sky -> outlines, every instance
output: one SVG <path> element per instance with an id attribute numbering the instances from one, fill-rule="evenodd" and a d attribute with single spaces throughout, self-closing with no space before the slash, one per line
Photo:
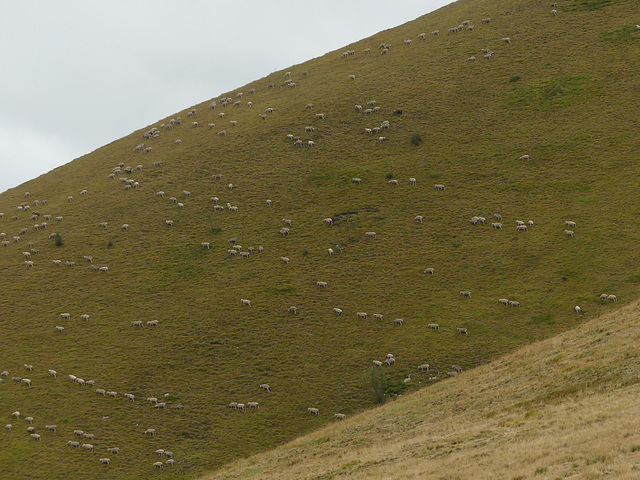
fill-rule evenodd
<path id="1" fill-rule="evenodd" d="M 0 192 L 16 186 L 187 107 L 221 95 L 271 73 L 325 54 L 383 30 L 403 24 L 452 2 L 448 0 L 287 0 L 107 0 L 40 0 L 20 1 L 0 0 Z"/>

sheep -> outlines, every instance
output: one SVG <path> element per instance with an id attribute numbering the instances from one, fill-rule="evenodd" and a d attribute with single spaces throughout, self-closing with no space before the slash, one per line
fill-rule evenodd
<path id="1" fill-rule="evenodd" d="M 530 155 L 526 154 L 521 156 L 520 155 L 519 159 L 525 161 L 530 160 Z"/>
<path id="2" fill-rule="evenodd" d="M 174 223 L 172 220 L 166 220 L 165 223 L 167 226 L 172 227 L 173 227 Z"/>
<path id="3" fill-rule="evenodd" d="M 165 192 L 163 191 L 157 191 L 156 194 L 157 197 L 163 198 L 165 194 Z"/>
<path id="4" fill-rule="evenodd" d="M 607 299 L 608 301 L 617 302 L 617 297 L 618 296 L 610 294 L 612 295 L 607 295 Z"/>
<path id="5" fill-rule="evenodd" d="M 20 417 L 20 413 L 19 411 L 15 411 L 10 415 L 13 417 L 17 419 Z"/>
<path id="6" fill-rule="evenodd" d="M 67 444 L 73 448 L 78 448 L 80 447 L 80 443 L 76 441 L 68 441 Z"/>
<path id="7" fill-rule="evenodd" d="M 118 454 L 120 450 L 119 447 L 112 447 L 107 449 L 107 452 L 113 454 Z"/>
<path id="8" fill-rule="evenodd" d="M 576 305 L 574 308 L 574 310 L 577 315 L 581 314 L 582 310 L 580 306 Z"/>
<path id="9" fill-rule="evenodd" d="M 355 80 L 356 76 L 352 74 L 347 77 L 351 80 Z"/>
<path id="10" fill-rule="evenodd" d="M 552 16 L 556 16 L 558 12 L 556 11 L 558 10 L 552 9 L 551 12 Z"/>
<path id="11" fill-rule="evenodd" d="M 404 322 L 402 318 L 397 318 L 395 319 L 394 320 L 394 325 L 398 326 L 402 326 Z"/>
<path id="12" fill-rule="evenodd" d="M 5 370 L 6 371 L 2 371 L 0 374 L 0 376 L 7 377 L 8 377 L 9 373 L 9 372 Z"/>
<path id="13" fill-rule="evenodd" d="M 469 291 L 460 291 L 460 295 L 463 297 L 471 297 L 471 292 Z"/>
<path id="14" fill-rule="evenodd" d="M 308 410 L 308 413 L 313 414 L 311 415 L 319 416 L 319 410 L 316 408 L 310 407 L 306 410 Z"/>
<path id="15" fill-rule="evenodd" d="M 113 391 L 107 391 L 105 395 L 113 398 L 117 398 L 117 392 Z"/>
<path id="16" fill-rule="evenodd" d="M 23 382 L 26 386 L 31 387 L 31 380 L 27 378 L 22 378 L 22 384 Z"/>
<path id="17" fill-rule="evenodd" d="M 495 222 L 491 224 L 494 229 L 502 229 L 502 224 L 503 223 Z"/>
<path id="18" fill-rule="evenodd" d="M 146 430 L 145 429 L 144 434 L 154 436 L 156 434 L 156 430 L 151 428 L 150 428 Z"/>
<path id="19" fill-rule="evenodd" d="M 502 40 L 501 41 L 505 43 L 510 43 L 510 37 L 504 37 L 500 39 Z"/>
<path id="20" fill-rule="evenodd" d="M 328 251 L 329 255 L 333 255 L 334 254 L 334 250 L 332 248 L 328 248 Z"/>
<path id="21" fill-rule="evenodd" d="M 335 313 L 337 314 L 335 315 L 341 316 L 343 312 L 340 308 L 335 307 L 332 311 Z"/>
<path id="22" fill-rule="evenodd" d="M 362 319 L 366 319 L 368 315 L 367 314 L 366 312 L 357 312 L 357 316 Z"/>
<path id="23" fill-rule="evenodd" d="M 33 424 L 34 419 L 32 418 L 34 417 L 28 416 L 30 417 L 25 417 L 25 421 L 29 423 L 29 424 Z"/>
<path id="24" fill-rule="evenodd" d="M 166 460 L 165 464 L 172 467 L 173 465 L 174 467 L 175 461 L 176 460 L 174 460 L 170 458 L 171 459 Z M 250 103 L 249 101 L 248 103 Z"/>
<path id="25" fill-rule="evenodd" d="M 154 327 L 158 326 L 159 322 L 158 320 L 151 320 L 146 322 L 148 326 L 153 327 Z"/>
<path id="26" fill-rule="evenodd" d="M 39 434 L 32 433 L 31 432 L 30 437 L 33 439 L 40 442 L 41 438 Z"/>
<path id="27" fill-rule="evenodd" d="M 383 136 L 380 136 L 378 139 L 379 144 L 380 144 L 388 140 L 388 138 Z"/>
<path id="28" fill-rule="evenodd" d="M 162 462 L 154 462 L 153 465 L 156 468 L 162 469 L 164 465 Z"/>
<path id="29" fill-rule="evenodd" d="M 108 458 L 100 458 L 99 461 L 103 464 L 109 465 L 110 463 L 110 459 Z"/>
<path id="30" fill-rule="evenodd" d="M 55 370 L 49 369 L 48 372 L 52 377 L 57 378 L 57 371 Z"/>
<path id="31" fill-rule="evenodd" d="M 158 449 L 154 452 L 158 455 L 161 456 L 163 456 L 165 453 L 164 449 Z"/>
<path id="32" fill-rule="evenodd" d="M 290 233 L 290 229 L 286 227 L 282 227 L 284 228 L 280 229 L 279 233 L 284 236 L 289 234 Z"/>
<path id="33" fill-rule="evenodd" d="M 572 221 L 565 221 L 565 225 L 569 226 L 567 227 L 571 227 L 575 228 L 576 226 L 576 222 Z"/>
<path id="34" fill-rule="evenodd" d="M 138 320 L 136 321 L 132 321 L 131 324 L 134 327 L 142 327 L 144 326 L 142 321 Z"/>
<path id="35" fill-rule="evenodd" d="M 421 364 L 423 365 L 420 365 L 416 368 L 420 371 L 428 371 L 429 369 L 429 364 Z"/>
<path id="36" fill-rule="evenodd" d="M 56 432 L 57 426 L 55 425 L 46 425 L 45 428 L 48 431 Z"/>
<path id="37" fill-rule="evenodd" d="M 201 248 L 202 247 L 206 249 L 210 249 L 210 243 L 208 242 L 202 242 L 201 244 Z"/>
<path id="38" fill-rule="evenodd" d="M 509 305 L 514 307 L 516 308 L 520 308 L 520 302 L 516 301 L 509 301 Z"/>
<path id="39" fill-rule="evenodd" d="M 437 330 L 439 329 L 439 325 L 438 324 L 430 323 L 432 324 L 428 324 L 428 327 L 433 330 Z"/>
<path id="40" fill-rule="evenodd" d="M 298 308 L 295 306 L 292 306 L 288 307 L 287 311 L 291 313 L 296 314 L 298 313 Z"/>
<path id="41" fill-rule="evenodd" d="M 151 403 L 157 403 L 157 398 L 155 397 L 149 397 L 145 400 Z"/>
<path id="42" fill-rule="evenodd" d="M 423 216 L 419 215 L 418 215 L 414 218 L 414 222 L 415 221 L 419 223 L 423 223 Z"/>
<path id="43" fill-rule="evenodd" d="M 501 304 L 505 305 L 509 305 L 509 300 L 505 298 L 501 298 L 497 301 Z"/>
<path id="44" fill-rule="evenodd" d="M 12 377 L 12 380 L 17 383 L 20 383 L 22 381 L 22 377 Z"/>
<path id="45" fill-rule="evenodd" d="M 365 232 L 365 236 L 372 238 L 376 238 L 376 232 Z"/>
<path id="46" fill-rule="evenodd" d="M 435 187 L 434 188 L 438 190 L 443 190 L 441 191 L 445 190 L 445 186 L 441 184 L 437 184 L 433 186 Z"/>
<path id="47" fill-rule="evenodd" d="M 155 408 L 158 409 L 164 409 L 166 407 L 166 403 L 164 402 L 159 402 L 155 404 Z"/>
<path id="48" fill-rule="evenodd" d="M 247 402 L 247 406 L 252 409 L 259 409 L 259 403 L 257 402 Z"/>
<path id="49" fill-rule="evenodd" d="M 461 334 L 468 335 L 468 331 L 467 328 L 463 328 L 459 327 L 457 328 L 457 332 Z"/>
<path id="50" fill-rule="evenodd" d="M 108 267 L 106 266 L 101 266 L 103 267 L 99 267 L 98 270 L 100 272 L 108 272 Z"/>
<path id="51" fill-rule="evenodd" d="M 374 319 L 378 320 L 382 320 L 383 319 L 383 315 L 378 313 L 374 314 L 373 315 Z"/>
<path id="52" fill-rule="evenodd" d="M 32 261 L 24 261 L 25 265 L 28 267 L 32 267 L 34 266 L 34 262 Z"/>
<path id="53" fill-rule="evenodd" d="M 395 365 L 396 361 L 395 358 L 391 357 L 389 357 L 385 359 L 383 363 L 389 366 L 394 365 Z"/>
<path id="54" fill-rule="evenodd" d="M 231 190 L 233 190 L 234 187 L 232 183 L 229 183 L 228 185 L 228 189 Z"/>
<path id="55" fill-rule="evenodd" d="M 373 360 L 373 362 L 374 366 L 381 367 L 383 366 L 383 363 L 382 362 L 377 360 Z"/>
<path id="56" fill-rule="evenodd" d="M 251 307 L 252 305 L 251 306 L 251 301 L 247 299 L 241 299 L 241 303 L 244 305 Z"/>
<path id="57" fill-rule="evenodd" d="M 525 225 L 517 225 L 517 227 L 516 227 L 518 232 L 527 232 L 528 230 L 527 226 Z"/>
<path id="58" fill-rule="evenodd" d="M 311 140 L 310 139 L 307 143 L 307 145 L 310 149 L 311 148 L 315 146 L 315 142 Z"/>
<path id="59" fill-rule="evenodd" d="M 568 230 L 566 230 L 564 231 L 566 236 L 569 237 L 573 237 L 574 235 L 574 231 Z"/>
<path id="60" fill-rule="evenodd" d="M 327 288 L 328 285 L 327 282 L 321 281 L 319 281 L 316 283 L 317 287 L 323 288 Z"/>
<path id="61" fill-rule="evenodd" d="M 285 256 L 281 257 L 280 256 L 280 261 L 284 264 L 288 264 L 290 259 L 287 257 L 283 257 Z"/>

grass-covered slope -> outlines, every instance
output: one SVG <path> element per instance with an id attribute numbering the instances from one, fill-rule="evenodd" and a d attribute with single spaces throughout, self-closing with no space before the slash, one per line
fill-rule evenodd
<path id="1" fill-rule="evenodd" d="M 33 477 L 141 478 L 159 474 L 187 479 L 241 457 L 271 448 L 330 422 L 333 412 L 355 413 L 376 404 L 367 379 L 373 362 L 393 352 L 398 362 L 386 371 L 398 391 L 409 373 L 414 386 L 423 386 L 456 363 L 470 369 L 521 345 L 557 334 L 615 307 L 597 300 L 600 293 L 616 294 L 621 305 L 637 297 L 638 270 L 637 123 L 639 31 L 637 2 L 574 1 L 560 4 L 555 18 L 540 2 L 458 2 L 419 19 L 343 48 L 356 52 L 343 58 L 341 50 L 290 68 L 295 88 L 284 85 L 284 70 L 214 98 L 218 107 L 208 110 L 211 100 L 172 115 L 0 196 L 0 228 L 10 245 L 0 248 L 0 329 L 2 341 L 0 369 L 10 373 L 0 386 L 0 414 L 15 427 L 0 435 L 0 476 L 25 476 L 25 464 Z M 67 444 L 76 428 L 95 434 L 94 453 L 72 450 Z M 176 463 L 169 473 L 153 471 L 158 447 L 173 451 Z M 24 422 L 9 418 L 14 410 L 33 417 L 41 442 L 30 440 Z M 259 401 L 260 409 L 242 413 L 226 407 L 231 402 Z M 245 250 L 256 248 L 248 259 L 228 255 L 232 236 Z M 366 116 L 353 107 L 375 99 L 382 112 Z M 476 29 L 447 35 L 447 30 L 469 19 Z M 371 137 L 363 132 L 385 120 L 391 128 Z M 517 233 L 514 220 L 535 222 L 528 232 Z M 565 237 L 565 219 L 577 222 L 574 238 Z M 67 379 L 69 373 L 97 384 L 81 387 Z M 503 215 L 503 230 L 490 228 L 494 212 Z M 33 243 L 32 268 L 23 263 L 28 241 Z M 108 178 L 119 162 L 135 170 Z M 167 409 L 155 409 L 145 398 L 166 399 Z M 240 107 L 221 107 L 220 97 L 242 101 Z M 96 387 L 118 392 L 116 399 L 96 395 Z M 141 187 L 126 190 L 119 177 L 134 179 Z M 289 236 L 280 235 L 284 217 L 293 220 Z M 184 122 L 170 130 L 159 128 L 179 115 Z M 502 297 L 521 302 L 519 309 L 499 305 Z M 131 327 L 137 321 L 159 320 L 158 327 Z M 157 126 L 160 138 L 147 140 L 141 134 Z M 31 378 L 32 388 L 10 381 L 14 376 Z M 306 146 L 296 148 L 286 135 L 300 135 Z M 487 225 L 470 225 L 473 215 L 487 217 Z M 133 152 L 141 141 L 152 148 L 150 153 Z M 482 60 L 483 47 L 494 51 L 492 60 Z M 379 53 L 381 42 L 393 45 L 386 56 Z M 430 363 L 430 373 L 418 373 L 416 365 Z M 59 426 L 55 435 L 43 430 L 48 423 Z M 120 446 L 119 455 L 107 455 L 107 447 Z M 51 214 L 47 229 L 33 229 Z M 321 409 L 318 417 L 306 414 L 309 406 Z M 213 196 L 219 197 L 223 211 L 214 210 Z M 133 404 L 121 396 L 123 392 L 137 396 Z M 109 467 L 97 462 L 104 456 L 112 457 Z M 62 246 L 48 237 L 58 230 Z M 577 303 L 584 311 L 579 319 L 572 309 Z M 146 428 L 156 428 L 156 437 L 144 436 Z M 468 328 L 469 336 L 456 334 L 456 327 Z M 416 132 L 423 142 L 416 146 L 410 141 Z M 107 273 L 93 270 L 90 265 L 109 267 Z M 271 394 L 258 387 L 270 383 Z M 297 305 L 297 316 L 286 310 Z"/>
<path id="2" fill-rule="evenodd" d="M 585 323 L 576 329 L 522 348 L 493 362 L 378 408 L 326 427 L 271 451 L 234 463 L 202 479 L 275 479 L 282 480 L 331 479 L 518 479 L 588 479 L 601 478 L 638 479 L 640 452 L 640 417 L 637 406 L 640 366 L 638 355 L 640 305 L 635 302 L 629 306 Z"/>

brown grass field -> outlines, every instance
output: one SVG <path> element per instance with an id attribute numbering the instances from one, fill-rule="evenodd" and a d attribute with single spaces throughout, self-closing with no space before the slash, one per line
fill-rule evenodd
<path id="1" fill-rule="evenodd" d="M 637 0 L 560 0 L 557 17 L 546 2 L 526 0 L 459 1 L 437 11 L 284 70 L 184 109 L 0 195 L 0 230 L 8 246 L 0 246 L 0 370 L 9 372 L 0 385 L 0 416 L 15 427 L 0 432 L 0 478 L 94 479 L 197 478 L 239 459 L 270 450 L 333 423 L 334 412 L 352 417 L 396 397 L 427 398 L 477 377 L 466 393 L 478 399 L 484 385 L 478 366 L 502 364 L 504 356 L 538 340 L 549 339 L 639 300 L 640 266 L 638 111 L 640 84 L 640 11 Z M 556 382 L 557 395 L 535 405 L 538 412 L 563 401 L 562 379 L 547 375 L 547 365 L 538 376 L 515 375 L 532 382 L 521 389 L 544 392 L 544 381 Z M 94 452 L 70 448 L 74 429 L 93 433 Z M 387 435 L 383 420 L 361 430 L 363 446 Z M 156 470 L 157 448 L 174 452 L 175 466 Z M 15 410 L 32 417 L 41 442 L 29 438 L 26 421 L 10 417 Z M 228 254 L 233 237 L 245 252 L 256 248 L 248 258 Z M 609 370 L 583 372 L 586 380 L 606 382 Z M 375 99 L 381 111 L 367 115 L 354 108 Z M 394 367 L 371 368 L 390 352 L 398 359 Z M 259 402 L 259 409 L 233 410 L 230 402 Z M 288 134 L 316 142 L 314 147 L 295 147 Z M 451 382 L 445 375 L 455 363 L 466 372 Z M 113 446 L 121 449 L 108 466 L 99 462 Z M 469 18 L 475 30 L 446 33 Z M 68 374 L 96 382 L 92 387 L 70 382 Z M 369 136 L 364 129 L 380 126 L 387 119 L 391 127 Z M 526 233 L 516 231 L 516 220 L 535 223 Z M 290 235 L 280 235 L 284 218 L 292 220 Z M 499 304 L 500 297 L 520 302 L 520 309 Z M 576 222 L 574 237 L 565 236 L 567 220 Z M 473 215 L 487 217 L 486 225 L 468 223 Z M 133 170 L 109 177 L 119 163 Z M 616 294 L 618 303 L 598 299 L 601 293 Z M 116 391 L 116 399 L 96 394 L 96 389 Z M 453 395 L 435 411 L 451 411 Z M 10 380 L 14 377 L 29 377 L 32 387 Z M 285 85 L 285 71 L 291 71 L 295 88 Z M 146 401 L 150 396 L 167 405 L 163 410 Z M 142 138 L 152 127 L 158 129 L 159 138 Z M 223 96 L 242 103 L 222 107 Z M 490 227 L 500 213 L 504 229 Z M 380 54 L 380 43 L 392 44 L 388 54 Z M 142 141 L 152 152 L 133 152 Z M 416 370 L 423 362 L 432 365 L 429 373 Z M 469 405 L 467 418 L 483 416 Z M 533 415 L 524 425 L 548 421 Z M 483 60 L 483 48 L 494 52 L 491 60 Z M 126 181 L 137 182 L 140 188 L 125 189 Z M 467 416 L 451 417 L 451 428 Z M 308 415 L 308 408 L 319 408 L 320 416 Z M 57 433 L 45 431 L 45 425 L 57 425 Z M 394 418 L 374 409 L 369 415 Z M 183 124 L 165 128 L 179 116 Z M 513 464 L 529 472 L 529 462 Z M 429 413 L 415 409 L 416 419 Z M 224 210 L 215 210 L 214 195 Z"/>

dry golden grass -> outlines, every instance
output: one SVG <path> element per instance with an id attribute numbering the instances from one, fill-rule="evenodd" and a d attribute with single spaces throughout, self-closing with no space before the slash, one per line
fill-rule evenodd
<path id="1" fill-rule="evenodd" d="M 636 479 L 640 474 L 640 412 L 637 406 L 640 366 L 637 349 L 640 338 L 640 303 L 634 304 L 584 324 L 573 331 L 524 347 L 501 359 L 371 411 L 366 412 L 320 430 L 277 449 L 236 463 L 204 479 L 297 479 L 364 478 L 405 479 L 590 479 L 599 478 Z"/>

